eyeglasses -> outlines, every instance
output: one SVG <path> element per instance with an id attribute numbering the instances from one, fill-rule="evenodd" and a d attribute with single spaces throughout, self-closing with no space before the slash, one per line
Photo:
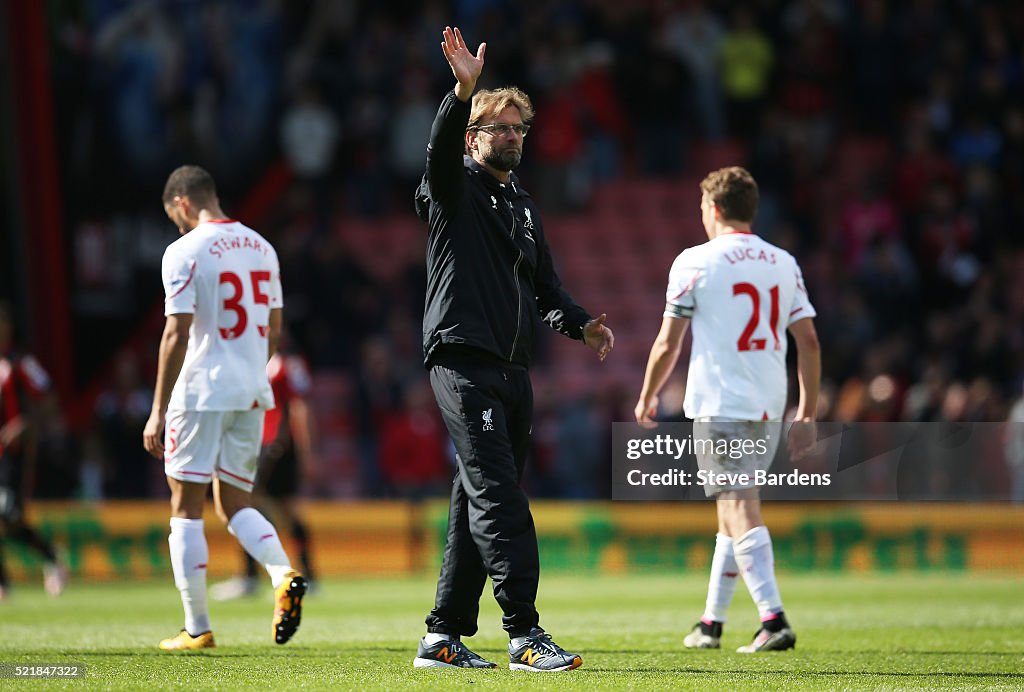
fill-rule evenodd
<path id="1" fill-rule="evenodd" d="M 524 123 L 516 124 L 493 123 L 487 125 L 477 126 L 470 128 L 479 131 L 483 131 L 493 136 L 506 136 L 513 132 L 525 138 L 530 129 L 530 125 Z"/>

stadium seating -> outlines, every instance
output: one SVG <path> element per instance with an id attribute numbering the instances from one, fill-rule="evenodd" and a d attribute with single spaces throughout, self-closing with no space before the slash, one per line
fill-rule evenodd
<path id="1" fill-rule="evenodd" d="M 570 395 L 592 389 L 597 385 L 623 385 L 628 389 L 639 388 L 650 347 L 660 325 L 668 272 L 676 255 L 684 248 L 706 240 L 699 216 L 700 192 L 698 178 L 664 180 L 631 180 L 596 188 L 591 208 L 580 214 L 547 219 L 546 230 L 559 273 L 569 292 L 592 313 L 606 312 L 617 339 L 614 354 L 600 368 L 580 356 L 579 345 L 562 339 L 550 340 L 550 376 L 556 380 L 559 390 Z M 724 165 L 742 158 L 741 150 L 724 146 L 701 151 L 703 165 Z"/>

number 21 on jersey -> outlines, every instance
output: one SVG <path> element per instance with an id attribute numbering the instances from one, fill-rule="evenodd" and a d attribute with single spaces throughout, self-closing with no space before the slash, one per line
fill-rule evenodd
<path id="1" fill-rule="evenodd" d="M 234 272 L 227 271 L 219 274 L 219 281 L 220 285 L 228 284 L 231 288 L 231 295 L 223 300 L 221 315 L 228 312 L 234 313 L 234 324 L 230 327 L 219 327 L 220 336 L 226 340 L 238 339 L 245 331 L 249 322 L 249 316 L 243 301 L 245 293 L 245 286 L 241 278 Z M 269 296 L 262 285 L 270 282 L 271 272 L 264 270 L 250 272 L 250 282 L 253 305 L 269 305 Z M 261 337 L 267 336 L 269 325 L 257 325 L 257 329 Z"/>
<path id="2" fill-rule="evenodd" d="M 761 311 L 761 293 L 756 286 L 747 282 L 741 282 L 733 285 L 733 296 L 748 296 L 751 302 L 752 313 L 737 342 L 737 348 L 740 352 L 765 350 L 767 346 L 767 338 L 754 338 L 755 333 L 758 329 Z M 770 303 L 769 327 L 773 341 L 774 350 L 780 350 L 781 344 L 778 332 L 779 312 L 779 288 L 776 284 L 770 288 L 768 292 Z"/>

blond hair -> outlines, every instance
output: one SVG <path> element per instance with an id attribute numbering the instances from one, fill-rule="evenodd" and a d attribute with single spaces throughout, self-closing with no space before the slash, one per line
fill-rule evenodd
<path id="1" fill-rule="evenodd" d="M 490 90 L 481 90 L 473 96 L 468 128 L 470 129 L 476 126 L 486 119 L 495 117 L 509 106 L 515 106 L 519 111 L 524 122 L 529 122 L 534 117 L 534 110 L 531 102 L 526 93 L 516 87 L 505 87 L 500 89 Z"/>

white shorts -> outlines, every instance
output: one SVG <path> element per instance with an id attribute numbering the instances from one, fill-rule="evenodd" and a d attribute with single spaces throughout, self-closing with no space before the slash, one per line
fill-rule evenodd
<path id="1" fill-rule="evenodd" d="M 265 412 L 262 408 L 244 411 L 192 411 L 176 410 L 168 411 L 165 424 L 165 475 L 181 481 L 199 483 L 210 483 L 215 472 L 222 481 L 246 491 L 253 491 L 262 438 Z"/>
<path id="2" fill-rule="evenodd" d="M 693 425 L 693 438 L 695 443 L 699 440 L 711 440 L 713 449 L 700 446 L 695 447 L 699 471 L 714 473 L 716 481 L 721 479 L 720 473 L 735 476 L 746 474 L 747 481 L 722 479 L 721 483 L 704 483 L 705 494 L 710 498 L 724 491 L 755 488 L 754 475 L 757 470 L 767 471 L 773 462 L 783 430 L 782 422 L 773 421 L 753 421 L 719 417 L 697 418 Z"/>

